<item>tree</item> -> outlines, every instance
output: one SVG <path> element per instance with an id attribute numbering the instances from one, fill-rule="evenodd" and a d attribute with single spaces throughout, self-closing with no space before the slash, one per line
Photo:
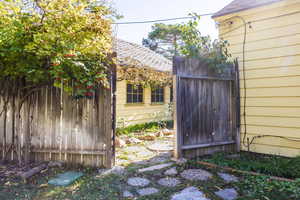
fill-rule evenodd
<path id="1" fill-rule="evenodd" d="M 178 54 L 178 46 L 180 42 L 181 44 L 181 34 L 180 25 L 178 24 L 173 25 L 171 24 L 169 25 L 161 23 L 157 23 L 159 24 L 154 24 L 152 27 L 152 31 L 148 34 L 148 38 L 147 39 L 143 39 L 143 45 L 150 48 L 150 49 L 167 57 L 167 58 L 171 58 L 174 55 Z"/>
<path id="2" fill-rule="evenodd" d="M 148 39 L 143 39 L 143 45 L 165 56 L 169 59 L 176 55 L 184 56 L 189 57 L 199 57 L 206 60 L 207 64 L 215 68 L 220 72 L 226 68 L 231 65 L 230 55 L 227 49 L 228 44 L 227 41 L 217 40 L 212 42 L 210 36 L 202 36 L 198 28 L 200 17 L 194 14 L 194 18 L 186 23 L 170 25 L 162 24 L 157 24 L 153 25 L 152 30 L 148 35 Z"/>

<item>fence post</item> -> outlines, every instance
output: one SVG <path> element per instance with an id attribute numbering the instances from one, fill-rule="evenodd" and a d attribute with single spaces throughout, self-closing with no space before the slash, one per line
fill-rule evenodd
<path id="1" fill-rule="evenodd" d="M 240 82 L 239 71 L 239 67 L 237 59 L 236 58 L 234 62 L 235 74 L 235 82 L 234 80 L 235 86 L 235 90 L 236 106 L 235 110 L 236 114 L 236 142 L 237 152 L 240 152 L 240 145 L 241 147 L 240 140 L 240 106 Z"/>
<path id="2" fill-rule="evenodd" d="M 179 82 L 180 80 L 178 76 L 178 65 L 180 65 L 182 59 L 179 57 L 174 57 L 173 60 L 173 96 L 176 98 L 173 98 L 174 104 L 174 119 L 175 139 L 175 146 L 174 157 L 178 159 L 182 157 L 182 139 L 181 124 L 179 116 L 180 116 L 180 107 L 178 106 L 180 103 L 179 87 Z"/>

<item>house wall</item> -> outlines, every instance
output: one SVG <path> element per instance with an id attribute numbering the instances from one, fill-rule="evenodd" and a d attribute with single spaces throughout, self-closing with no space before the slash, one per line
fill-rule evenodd
<path id="1" fill-rule="evenodd" d="M 165 86 L 164 91 L 164 104 L 151 103 L 151 88 L 144 88 L 144 102 L 139 104 L 127 104 L 126 97 L 127 83 L 124 79 L 123 81 L 117 81 L 116 107 L 117 121 L 117 126 L 119 127 L 149 122 L 161 120 L 170 120 L 171 118 L 168 107 L 170 102 L 170 88 Z"/>
<path id="2" fill-rule="evenodd" d="M 215 19 L 219 24 L 219 32 L 220 38 L 227 40 L 230 44 L 229 50 L 233 56 L 238 58 L 239 62 L 241 83 L 241 115 L 243 115 L 243 105 L 244 97 L 243 80 L 246 79 L 246 122 L 241 118 L 242 127 L 241 130 L 241 141 L 242 139 L 246 124 L 247 130 L 247 137 L 251 140 L 254 136 L 265 135 L 270 135 L 274 137 L 264 137 L 256 139 L 250 147 L 250 151 L 261 153 L 282 155 L 285 156 L 295 156 L 300 155 L 300 51 L 300 0 L 285 0 L 280 2 L 261 7 L 240 12 L 220 17 Z M 252 22 L 247 25 L 245 52 L 245 77 L 243 77 L 243 51 L 244 27 L 241 18 L 233 16 L 240 16 L 247 22 Z M 243 145 L 241 145 L 243 150 L 248 149 Z M 282 138 L 287 136 L 290 140 Z"/>

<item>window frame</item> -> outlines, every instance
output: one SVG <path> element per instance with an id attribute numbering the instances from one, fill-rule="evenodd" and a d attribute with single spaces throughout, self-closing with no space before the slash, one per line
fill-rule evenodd
<path id="1" fill-rule="evenodd" d="M 144 87 L 143 89 L 142 85 L 136 85 L 136 86 L 132 84 L 128 83 L 126 85 L 126 103 L 129 104 L 143 104 L 144 102 Z M 131 94 L 131 100 L 129 97 Z M 129 87 L 131 87 L 130 90 L 129 92 Z"/>
<path id="2" fill-rule="evenodd" d="M 170 102 L 173 102 L 174 100 L 173 93 L 174 95 L 173 88 L 174 87 L 170 87 Z"/>
<path id="3" fill-rule="evenodd" d="M 156 88 L 151 88 L 151 103 L 154 104 L 163 104 L 165 102 L 165 98 L 164 96 L 165 92 L 165 88 L 163 87 L 158 87 Z"/>

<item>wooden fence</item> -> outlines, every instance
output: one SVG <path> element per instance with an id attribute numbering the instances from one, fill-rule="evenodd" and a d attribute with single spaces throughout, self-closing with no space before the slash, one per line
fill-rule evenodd
<path id="1" fill-rule="evenodd" d="M 176 146 L 175 152 L 177 157 L 184 157 L 191 158 L 220 151 L 234 151 L 239 150 L 239 92 L 237 66 L 233 67 L 220 74 L 213 69 L 208 67 L 203 60 L 197 59 L 191 59 L 174 57 L 173 70 L 175 105 L 175 112 Z"/>
<path id="2" fill-rule="evenodd" d="M 8 107 L 7 113 L 2 115 L 0 119 L 0 143 L 1 153 L 0 157 L 12 160 L 19 160 L 24 158 L 28 152 L 31 160 L 38 161 L 63 161 L 69 164 L 80 164 L 92 166 L 101 166 L 112 167 L 114 160 L 114 143 L 113 145 L 114 129 L 113 121 L 114 115 L 114 99 L 111 93 L 115 91 L 115 78 L 112 78 L 112 89 L 108 89 L 102 88 L 96 91 L 93 99 L 75 99 L 58 88 L 50 87 L 46 87 L 37 92 L 33 96 L 33 104 L 25 103 L 20 113 L 21 117 L 14 116 L 18 119 L 13 129 L 12 121 L 13 115 L 11 107 Z M 24 120 L 30 118 L 30 122 Z M 29 114 L 28 110 L 32 111 Z M 28 114 L 31 117 L 27 118 Z"/>

